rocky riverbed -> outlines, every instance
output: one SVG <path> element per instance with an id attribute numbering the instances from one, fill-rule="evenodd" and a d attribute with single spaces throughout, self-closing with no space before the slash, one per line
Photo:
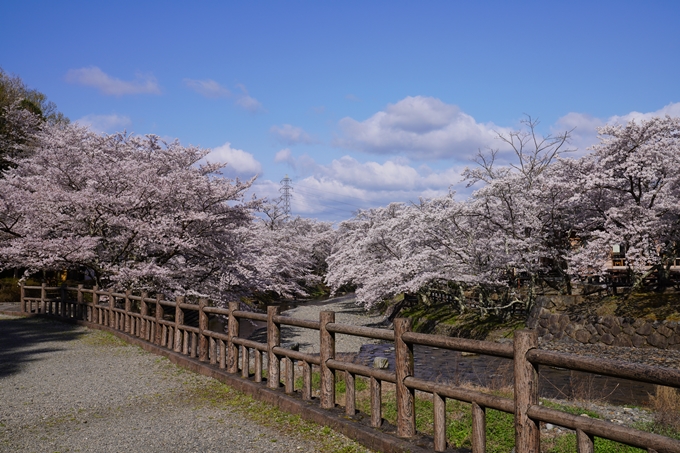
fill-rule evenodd
<path id="1" fill-rule="evenodd" d="M 335 322 L 357 326 L 375 326 L 384 327 L 384 316 L 380 314 L 369 312 L 357 304 L 354 295 L 350 294 L 321 302 L 302 303 L 293 308 L 282 311 L 282 315 L 303 319 L 318 321 L 320 311 L 335 311 Z M 283 326 L 282 331 L 282 341 L 298 343 L 302 352 L 319 353 L 319 331 L 288 326 Z M 355 336 L 337 334 L 336 339 L 336 353 L 357 353 L 363 344 L 375 344 L 379 341 Z"/>
<path id="2" fill-rule="evenodd" d="M 663 349 L 659 349 L 651 347 L 640 348 L 630 347 L 608 346 L 603 344 L 582 344 L 574 342 L 562 341 L 552 341 L 541 343 L 541 348 L 562 352 L 571 353 L 627 362 L 680 369 L 680 350 Z"/>
<path id="3" fill-rule="evenodd" d="M 680 369 L 680 351 L 667 349 L 622 347 L 610 346 L 602 344 L 582 344 L 568 341 L 547 341 L 540 344 L 541 348 L 563 352 L 642 364 Z M 366 311 L 357 305 L 352 294 L 323 303 L 301 304 L 294 308 L 283 312 L 284 315 L 305 319 L 318 320 L 320 311 L 328 310 L 335 311 L 337 322 L 360 326 L 387 327 L 384 316 Z M 566 399 L 550 399 L 556 402 L 572 404 L 598 414 L 602 419 L 629 426 L 639 423 L 651 422 L 654 416 L 649 410 L 639 407 L 630 407 L 608 404 L 599 396 L 592 400 L 587 400 L 588 394 L 588 389 L 582 389 L 584 393 L 581 400 L 577 395 Z M 378 341 L 342 335 L 338 335 L 336 342 L 337 351 L 344 353 L 358 353 L 363 346 L 365 350 L 375 350 L 378 355 L 389 355 L 394 350 L 387 345 L 380 346 Z M 318 352 L 318 332 L 307 329 L 289 328 L 282 333 L 284 341 L 299 343 L 302 351 L 309 352 Z M 590 381 L 590 385 L 598 385 L 598 381 Z M 432 361 L 433 357 L 427 357 L 425 362 Z M 549 425 L 548 429 L 560 429 Z M 365 360 L 367 365 L 373 360 Z M 651 385 L 648 390 L 654 392 Z M 436 365 L 430 362 L 430 366 Z"/>

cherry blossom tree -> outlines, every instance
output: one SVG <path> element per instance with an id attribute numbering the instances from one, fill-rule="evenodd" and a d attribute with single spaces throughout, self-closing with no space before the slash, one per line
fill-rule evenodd
<path id="1" fill-rule="evenodd" d="M 577 211 L 582 214 L 577 228 L 581 244 L 571 258 L 572 273 L 581 275 L 606 273 L 610 255 L 614 246 L 619 246 L 625 253 L 625 264 L 634 284 L 639 286 L 651 273 L 656 273 L 662 285 L 667 283 L 670 269 L 680 252 L 680 152 L 680 118 L 666 117 L 640 121 L 634 120 L 625 125 L 609 125 L 599 129 L 600 143 L 592 148 L 593 153 L 572 164 L 573 186 L 578 190 Z"/>
<path id="2" fill-rule="evenodd" d="M 482 180 L 485 185 L 471 196 L 469 212 L 478 231 L 477 241 L 482 241 L 494 249 L 489 259 L 489 265 L 507 277 L 523 275 L 531 286 L 538 279 L 547 283 L 556 283 L 552 277 L 559 276 L 565 291 L 570 292 L 569 275 L 564 271 L 566 267 L 566 255 L 570 249 L 569 237 L 570 225 L 569 212 L 571 207 L 568 202 L 570 198 L 569 186 L 561 183 L 562 166 L 555 164 L 560 156 L 571 151 L 568 147 L 570 131 L 555 135 L 542 136 L 537 131 L 538 121 L 528 117 L 523 123 L 525 128 L 507 135 L 499 134 L 499 138 L 514 151 L 514 159 L 504 166 L 496 165 L 497 149 L 486 154 L 480 153 L 476 160 L 478 167 L 464 171 L 464 176 L 470 185 Z"/>
<path id="3" fill-rule="evenodd" d="M 275 201 L 246 200 L 244 194 L 253 181 L 228 180 L 218 175 L 221 165 L 199 164 L 208 151 L 165 142 L 154 136 L 100 135 L 74 125 L 44 122 L 13 103 L 4 113 L 22 139 L 11 141 L 13 155 L 0 182 L 0 268 L 27 268 L 27 274 L 43 270 L 84 269 L 101 285 L 163 291 L 167 293 L 205 295 L 223 300 L 266 292 L 281 297 L 306 297 L 312 287 L 325 281 L 334 291 L 347 284 L 356 286 L 357 299 L 368 307 L 401 293 L 424 294 L 431 289 L 452 288 L 462 310 L 464 298 L 478 293 L 480 310 L 498 310 L 519 302 L 530 305 L 537 284 L 570 293 L 572 277 L 606 272 L 612 245 L 625 249 L 627 270 L 637 285 L 654 272 L 664 284 L 680 251 L 680 119 L 667 117 L 603 127 L 593 153 L 578 160 L 561 158 L 568 149 L 570 132 L 542 137 L 537 131 L 538 122 L 527 117 L 522 130 L 499 136 L 514 157 L 508 160 L 498 149 L 478 153 L 475 166 L 463 172 L 468 184 L 482 183 L 467 201 L 456 201 L 454 194 L 409 204 L 398 203 L 362 211 L 335 229 L 329 223 L 285 216 Z"/>
<path id="4" fill-rule="evenodd" d="M 412 274 L 409 270 L 411 263 L 407 237 L 408 219 L 413 209 L 401 203 L 392 203 L 386 207 L 359 211 L 352 219 L 340 223 L 336 240 L 328 260 L 327 284 L 334 290 L 348 284 L 355 285 L 357 300 L 369 307 L 382 300 L 404 291 L 418 290 L 409 284 Z"/>
<path id="5" fill-rule="evenodd" d="M 28 156 L 32 148 L 32 138 L 40 129 L 44 121 L 40 116 L 33 113 L 29 109 L 22 107 L 22 101 L 15 101 L 15 102 L 3 108 L 0 112 L 0 179 L 10 169 L 16 166 L 19 160 Z"/>
<path id="6" fill-rule="evenodd" d="M 166 143 L 155 136 L 140 137 L 120 134 L 102 136 L 75 125 L 46 125 L 34 135 L 32 154 L 0 180 L 0 252 L 3 267 L 25 267 L 31 273 L 39 270 L 84 269 L 91 273 L 97 283 L 186 294 L 193 293 L 214 296 L 237 295 L 240 288 L 247 286 L 252 264 L 242 259 L 247 253 L 247 242 L 243 228 L 252 221 L 252 210 L 259 202 L 244 200 L 244 193 L 253 182 L 232 181 L 215 175 L 220 165 L 196 165 L 208 152 L 195 147 L 185 147 L 176 142 Z"/>
<path id="7" fill-rule="evenodd" d="M 480 182 L 484 184 L 466 202 L 456 202 L 452 195 L 431 200 L 422 200 L 419 205 L 393 204 L 387 207 L 360 212 L 355 218 L 340 225 L 338 241 L 329 260 L 328 283 L 334 288 L 349 283 L 357 284 L 357 299 L 368 305 L 402 292 L 414 293 L 443 282 L 455 282 L 477 291 L 483 300 L 482 306 L 520 302 L 512 289 L 519 275 L 526 275 L 530 287 L 529 298 L 536 279 L 542 279 L 569 292 L 569 275 L 566 271 L 566 255 L 569 251 L 569 192 L 554 181 L 559 172 L 553 164 L 561 154 L 568 151 L 569 131 L 556 136 L 540 136 L 536 130 L 538 122 L 529 118 L 524 123 L 525 129 L 498 137 L 513 150 L 515 159 L 506 165 L 497 165 L 498 150 L 478 154 L 476 167 L 465 171 L 464 175 L 470 185 Z M 492 303 L 489 294 L 504 290 L 504 296 Z"/>
<path id="8" fill-rule="evenodd" d="M 257 293 L 272 293 L 277 297 L 291 298 L 309 296 L 310 288 L 323 283 L 326 267 L 326 259 L 329 255 L 335 233 L 330 222 L 324 222 L 298 217 L 290 219 L 278 215 L 275 203 L 265 203 L 261 211 L 268 214 L 248 226 L 247 242 L 249 249 L 250 262 L 255 271 L 252 275 L 251 285 Z"/>
<path id="9" fill-rule="evenodd" d="M 47 99 L 45 95 L 37 90 L 28 88 L 18 76 L 9 75 L 0 67 L 0 177 L 9 168 L 15 165 L 14 160 L 20 155 L 24 145 L 35 129 L 45 122 L 52 124 L 65 124 L 69 122 L 68 118 L 58 111 L 55 104 Z"/>

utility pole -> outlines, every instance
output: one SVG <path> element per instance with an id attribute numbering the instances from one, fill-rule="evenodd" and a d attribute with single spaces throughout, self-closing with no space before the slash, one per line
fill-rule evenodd
<path id="1" fill-rule="evenodd" d="M 283 180 L 281 180 L 281 188 L 278 190 L 282 193 L 281 198 L 283 202 L 283 209 L 286 216 L 290 216 L 290 201 L 292 198 L 292 192 L 293 188 L 291 184 L 292 180 L 286 174 Z"/>

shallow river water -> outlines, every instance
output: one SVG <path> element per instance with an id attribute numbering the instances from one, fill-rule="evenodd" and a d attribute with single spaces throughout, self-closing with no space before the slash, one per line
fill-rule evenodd
<path id="1" fill-rule="evenodd" d="M 503 358 L 481 355 L 464 355 L 459 352 L 427 346 L 415 345 L 414 350 L 414 372 L 416 377 L 442 383 L 479 385 L 494 388 L 512 386 L 513 382 L 512 360 Z M 616 405 L 644 405 L 655 392 L 655 385 L 587 373 L 544 366 L 539 366 L 539 393 L 541 397 L 564 399 L 578 399 L 594 401 L 601 401 Z M 390 371 L 394 371 L 394 347 L 390 342 L 381 344 L 363 344 L 354 359 L 355 363 L 372 366 L 375 357 L 384 357 L 388 359 Z M 266 341 L 266 324 L 257 322 L 242 322 L 240 326 L 240 336 L 247 337 L 261 341 Z M 319 310 L 333 300 L 308 302 L 304 305 L 317 306 Z"/>
<path id="2" fill-rule="evenodd" d="M 463 356 L 460 352 L 426 346 L 416 345 L 414 349 L 414 373 L 415 377 L 456 385 L 466 383 L 494 388 L 500 388 L 513 385 L 512 360 L 503 358 L 480 355 Z M 580 372 L 544 366 L 539 366 L 539 393 L 541 397 L 567 399 L 601 400 L 616 405 L 643 405 L 655 391 L 654 385 Z M 359 364 L 372 366 L 374 357 L 386 357 L 389 362 L 389 370 L 394 370 L 394 349 L 392 344 L 363 345 L 355 360 Z"/>

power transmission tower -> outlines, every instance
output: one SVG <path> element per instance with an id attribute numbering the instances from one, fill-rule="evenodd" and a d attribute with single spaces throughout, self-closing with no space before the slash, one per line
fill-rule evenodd
<path id="1" fill-rule="evenodd" d="M 292 198 L 292 192 L 293 188 L 291 184 L 292 180 L 286 174 L 283 180 L 281 180 L 281 188 L 278 190 L 282 193 L 281 197 L 283 204 L 283 209 L 286 216 L 290 216 L 290 201 Z"/>

